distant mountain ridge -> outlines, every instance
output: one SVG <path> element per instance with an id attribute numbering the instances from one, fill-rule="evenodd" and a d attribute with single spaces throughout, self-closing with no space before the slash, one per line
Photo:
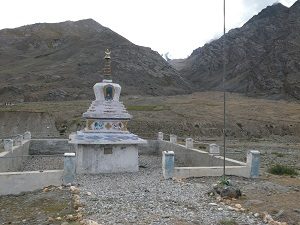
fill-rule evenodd
<path id="1" fill-rule="evenodd" d="M 28 101 L 61 100 L 89 99 L 93 98 L 92 86 L 103 79 L 102 70 L 104 63 L 104 50 L 109 47 L 112 52 L 112 69 L 113 81 L 121 84 L 123 94 L 162 95 L 184 94 L 190 92 L 188 84 L 158 53 L 149 48 L 135 45 L 123 37 L 91 19 L 73 22 L 69 21 L 58 23 L 41 23 L 19 27 L 14 29 L 6 29 L 0 30 L 0 102 Z"/>
<path id="2" fill-rule="evenodd" d="M 171 61 L 171 65 L 179 70 L 183 76 L 193 84 L 194 90 L 222 90 L 223 48 L 223 43 L 224 37 L 226 44 L 226 89 L 230 91 L 244 93 L 254 96 L 269 96 L 276 98 L 292 97 L 300 100 L 300 0 L 298 0 L 289 8 L 286 7 L 279 3 L 268 7 L 264 9 L 257 15 L 253 17 L 240 28 L 231 30 L 219 39 L 214 41 L 194 50 L 192 54 L 185 60 L 180 60 L 180 65 L 175 61 Z"/>

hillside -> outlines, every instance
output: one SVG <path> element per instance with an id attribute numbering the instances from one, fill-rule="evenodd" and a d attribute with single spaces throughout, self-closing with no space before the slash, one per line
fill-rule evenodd
<path id="1" fill-rule="evenodd" d="M 279 3 L 268 7 L 252 18 L 240 28 L 231 30 L 219 39 L 207 44 L 195 50 L 184 62 L 180 61 L 180 65 L 173 65 L 174 68 L 178 68 L 182 75 L 191 82 L 196 90 L 222 90 L 223 44 L 224 37 L 226 44 L 226 87 L 228 91 L 243 93 L 254 96 L 270 96 L 273 98 L 281 98 L 290 97 L 300 99 L 300 1 L 298 0 L 294 5 L 288 8 Z M 176 60 L 171 63 L 176 64 Z"/>
<path id="2" fill-rule="evenodd" d="M 134 119 L 129 122 L 129 130 L 142 136 L 148 138 L 156 138 L 157 133 L 161 131 L 167 134 L 175 134 L 182 137 L 191 136 L 196 138 L 215 137 L 222 137 L 223 121 L 223 96 L 221 92 L 197 92 L 187 95 L 165 96 L 123 96 L 122 99 L 128 110 Z M 300 106 L 297 102 L 282 100 L 272 100 L 261 98 L 257 98 L 247 97 L 242 94 L 230 93 L 227 97 L 227 122 L 228 138 L 268 138 L 273 135 L 288 139 L 292 137 L 300 139 Z M 4 107 L 0 107 L 0 137 L 7 137 L 30 130 L 34 138 L 51 136 L 52 137 L 59 136 L 59 132 L 64 136 L 68 137 L 69 133 L 83 129 L 86 123 L 81 116 L 90 105 L 90 100 L 79 100 L 81 101 L 38 102 L 22 103 Z"/>
<path id="3" fill-rule="evenodd" d="M 74 22 L 70 21 L 50 24 L 45 23 L 29 25 L 13 29 L 6 29 L 0 30 L 0 102 L 12 102 L 54 100 L 65 100 L 88 99 L 93 98 L 92 86 L 103 79 L 102 74 L 104 50 L 109 47 L 112 52 L 112 66 L 113 80 L 121 84 L 123 88 L 122 94 L 161 95 L 170 95 L 187 93 L 189 89 L 187 82 L 182 79 L 177 71 L 170 66 L 157 52 L 145 47 L 137 46 L 118 34 L 90 19 Z"/>

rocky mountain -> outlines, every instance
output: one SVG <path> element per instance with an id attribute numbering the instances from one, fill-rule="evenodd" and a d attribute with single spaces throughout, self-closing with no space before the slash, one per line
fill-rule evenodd
<path id="1" fill-rule="evenodd" d="M 229 91 L 245 93 L 256 96 L 270 96 L 273 98 L 281 98 L 289 96 L 300 100 L 300 0 L 288 8 L 279 3 L 268 7 L 264 9 L 257 15 L 252 18 L 240 28 L 231 30 L 219 39 L 207 44 L 197 49 L 185 60 L 179 64 L 174 61 L 172 62 L 175 69 L 177 67 L 184 77 L 191 81 L 196 90 L 222 90 L 223 49 L 223 42 L 225 38 L 226 69 L 226 89 Z"/>
<path id="2" fill-rule="evenodd" d="M 122 94 L 163 95 L 183 94 L 189 92 L 189 86 L 176 70 L 171 67 L 158 53 L 146 47 L 137 46 L 118 34 L 91 19 L 74 22 L 70 21 L 50 24 L 44 23 L 25 26 L 13 29 L 6 29 L 0 30 L 0 102 L 60 100 L 89 99 L 93 98 L 92 86 L 103 79 L 102 73 L 104 52 L 106 48 L 111 48 L 113 81 L 122 85 L 123 89 Z"/>

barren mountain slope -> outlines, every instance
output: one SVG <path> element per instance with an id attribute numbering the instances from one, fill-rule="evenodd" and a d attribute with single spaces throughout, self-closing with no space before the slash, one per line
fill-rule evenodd
<path id="1" fill-rule="evenodd" d="M 92 86 L 97 82 L 102 80 L 102 74 L 104 50 L 109 47 L 112 52 L 112 66 L 113 80 L 121 84 L 125 94 L 160 95 L 167 95 L 187 93 L 189 89 L 186 81 L 181 78 L 178 72 L 174 69 L 157 53 L 148 48 L 135 45 L 129 41 L 108 28 L 104 27 L 93 20 L 89 19 L 75 22 L 70 21 L 51 24 L 37 24 L 25 26 L 14 29 L 8 29 L 0 30 L 0 101 L 4 102 L 15 101 L 67 100 L 93 98 Z"/>
<path id="2" fill-rule="evenodd" d="M 271 96 L 274 98 L 278 98 L 290 96 L 294 98 L 300 99 L 300 1 L 298 0 L 294 5 L 288 8 L 279 3 L 266 8 L 240 28 L 231 30 L 224 36 L 195 50 L 181 65 L 180 71 L 184 77 L 191 81 L 196 90 L 221 90 L 222 86 L 223 52 L 223 42 L 225 37 L 226 69 L 226 88 L 230 91 L 245 93 L 256 96 L 261 95 Z"/>

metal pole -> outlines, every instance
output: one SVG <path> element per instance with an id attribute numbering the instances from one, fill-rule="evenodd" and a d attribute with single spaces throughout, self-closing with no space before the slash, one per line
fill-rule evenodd
<path id="1" fill-rule="evenodd" d="M 223 115 L 223 146 L 224 150 L 223 155 L 223 179 L 225 180 L 226 171 L 225 169 L 226 159 L 225 161 L 226 153 L 226 88 L 225 84 L 226 66 L 226 58 L 225 43 L 226 45 L 225 38 L 226 27 L 225 20 L 225 15 L 226 9 L 225 11 L 226 0 L 223 0 L 223 110 L 224 108 Z"/>

